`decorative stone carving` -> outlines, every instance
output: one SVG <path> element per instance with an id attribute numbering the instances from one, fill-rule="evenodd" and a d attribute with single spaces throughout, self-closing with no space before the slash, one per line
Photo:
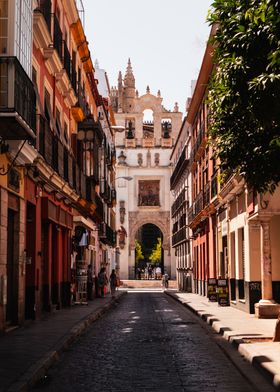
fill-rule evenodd
<path id="1" fill-rule="evenodd" d="M 147 152 L 147 167 L 151 167 L 151 153 L 149 149 Z"/>
<path id="2" fill-rule="evenodd" d="M 118 157 L 118 165 L 121 166 L 125 166 L 127 165 L 126 161 L 126 157 L 123 151 L 121 151 L 120 155 Z"/>
<path id="3" fill-rule="evenodd" d="M 124 227 L 122 225 L 118 231 L 119 241 L 119 245 L 120 249 L 124 249 L 125 245 L 126 241 L 125 243 L 126 236 L 127 238 L 127 233 Z"/>
<path id="4" fill-rule="evenodd" d="M 125 215 L 126 211 L 125 206 L 125 201 L 121 201 L 119 202 L 120 206 L 119 210 L 120 214 L 120 223 L 123 224 L 125 219 Z"/>
<path id="5" fill-rule="evenodd" d="M 138 153 L 138 165 L 141 166 L 143 165 L 143 154 L 142 153 Z"/>
<path id="6" fill-rule="evenodd" d="M 160 162 L 160 154 L 159 153 L 155 153 L 154 159 L 156 167 L 157 166 L 158 166 Z"/>

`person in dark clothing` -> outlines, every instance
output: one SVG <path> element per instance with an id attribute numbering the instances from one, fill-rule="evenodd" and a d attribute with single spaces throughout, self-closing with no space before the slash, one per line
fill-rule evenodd
<path id="1" fill-rule="evenodd" d="M 105 293 L 105 287 L 108 283 L 108 279 L 106 274 L 106 270 L 105 267 L 102 267 L 98 275 L 98 284 L 100 291 L 100 296 L 103 297 L 104 297 Z"/>
<path id="2" fill-rule="evenodd" d="M 89 266 L 88 264 L 87 275 L 87 298 L 88 300 L 92 300 L 93 282 L 92 268 L 91 263 Z"/>
<path id="3" fill-rule="evenodd" d="M 115 270 L 116 269 L 112 269 L 112 270 L 111 274 L 109 278 L 111 294 L 112 298 L 115 298 L 115 293 L 117 285 L 117 276 Z"/>

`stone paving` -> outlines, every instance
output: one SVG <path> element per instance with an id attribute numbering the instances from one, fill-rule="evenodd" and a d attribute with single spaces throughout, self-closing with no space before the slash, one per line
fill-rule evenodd
<path id="1" fill-rule="evenodd" d="M 196 294 L 188 293 L 180 293 L 169 291 L 167 293 L 191 310 L 211 325 L 214 331 L 222 335 L 224 339 L 233 344 L 238 350 L 241 355 L 245 358 L 264 375 L 274 385 L 277 390 L 280 390 L 280 342 L 272 342 L 276 321 L 275 319 L 257 319 L 254 315 L 246 313 L 232 307 L 222 307 L 215 303 L 209 302 L 207 298 Z"/>
<path id="2" fill-rule="evenodd" d="M 100 298 L 90 301 L 88 305 L 80 305 L 69 308 L 62 309 L 40 321 L 35 321 L 23 327 L 19 328 L 0 337 L 0 391 L 21 391 L 28 390 L 30 385 L 45 374 L 46 370 L 58 359 L 63 350 L 70 346 L 77 337 L 93 322 L 97 319 L 115 304 L 115 301 L 109 296 L 105 298 Z M 118 297 L 124 295 L 126 292 L 117 292 Z"/>
<path id="3" fill-rule="evenodd" d="M 268 392 L 273 389 L 251 366 L 240 357 L 236 360 L 243 369 L 243 375 L 238 371 L 235 363 L 231 362 L 219 343 L 220 335 L 214 334 L 210 328 L 206 328 L 204 323 L 191 312 L 161 292 L 137 292 L 130 291 L 121 301 L 119 305 L 93 324 L 84 335 L 63 354 L 57 365 L 49 370 L 46 378 L 34 388 L 46 391 L 87 391 L 156 392 L 244 392 L 255 391 Z M 229 348 L 234 349 L 227 343 Z"/>

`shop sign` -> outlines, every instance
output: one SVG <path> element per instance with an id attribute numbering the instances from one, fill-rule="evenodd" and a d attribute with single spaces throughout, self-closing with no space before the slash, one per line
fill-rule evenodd
<path id="1" fill-rule="evenodd" d="M 208 298 L 210 302 L 217 302 L 217 279 L 213 278 L 209 278 L 208 281 Z"/>
<path id="2" fill-rule="evenodd" d="M 217 284 L 217 288 L 218 304 L 221 306 L 229 306 L 229 295 L 228 284 L 227 279 L 218 279 Z"/>

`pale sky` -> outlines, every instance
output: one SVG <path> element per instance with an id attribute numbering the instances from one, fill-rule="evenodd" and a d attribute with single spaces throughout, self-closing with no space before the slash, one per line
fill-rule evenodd
<path id="1" fill-rule="evenodd" d="M 173 110 L 175 101 L 178 102 L 180 111 L 185 111 L 185 102 L 191 91 L 191 81 L 197 78 L 200 68 L 206 44 L 210 31 L 210 26 L 205 22 L 212 0 L 95 0 L 83 0 L 85 11 L 85 29 L 91 52 L 93 63 L 98 58 L 99 66 L 107 71 L 111 87 L 117 85 L 118 73 L 120 69 L 124 76 L 129 56 L 130 57 L 139 95 L 145 94 L 147 85 L 149 85 L 151 93 L 155 95 L 160 88 L 163 104 L 168 110 Z"/>

